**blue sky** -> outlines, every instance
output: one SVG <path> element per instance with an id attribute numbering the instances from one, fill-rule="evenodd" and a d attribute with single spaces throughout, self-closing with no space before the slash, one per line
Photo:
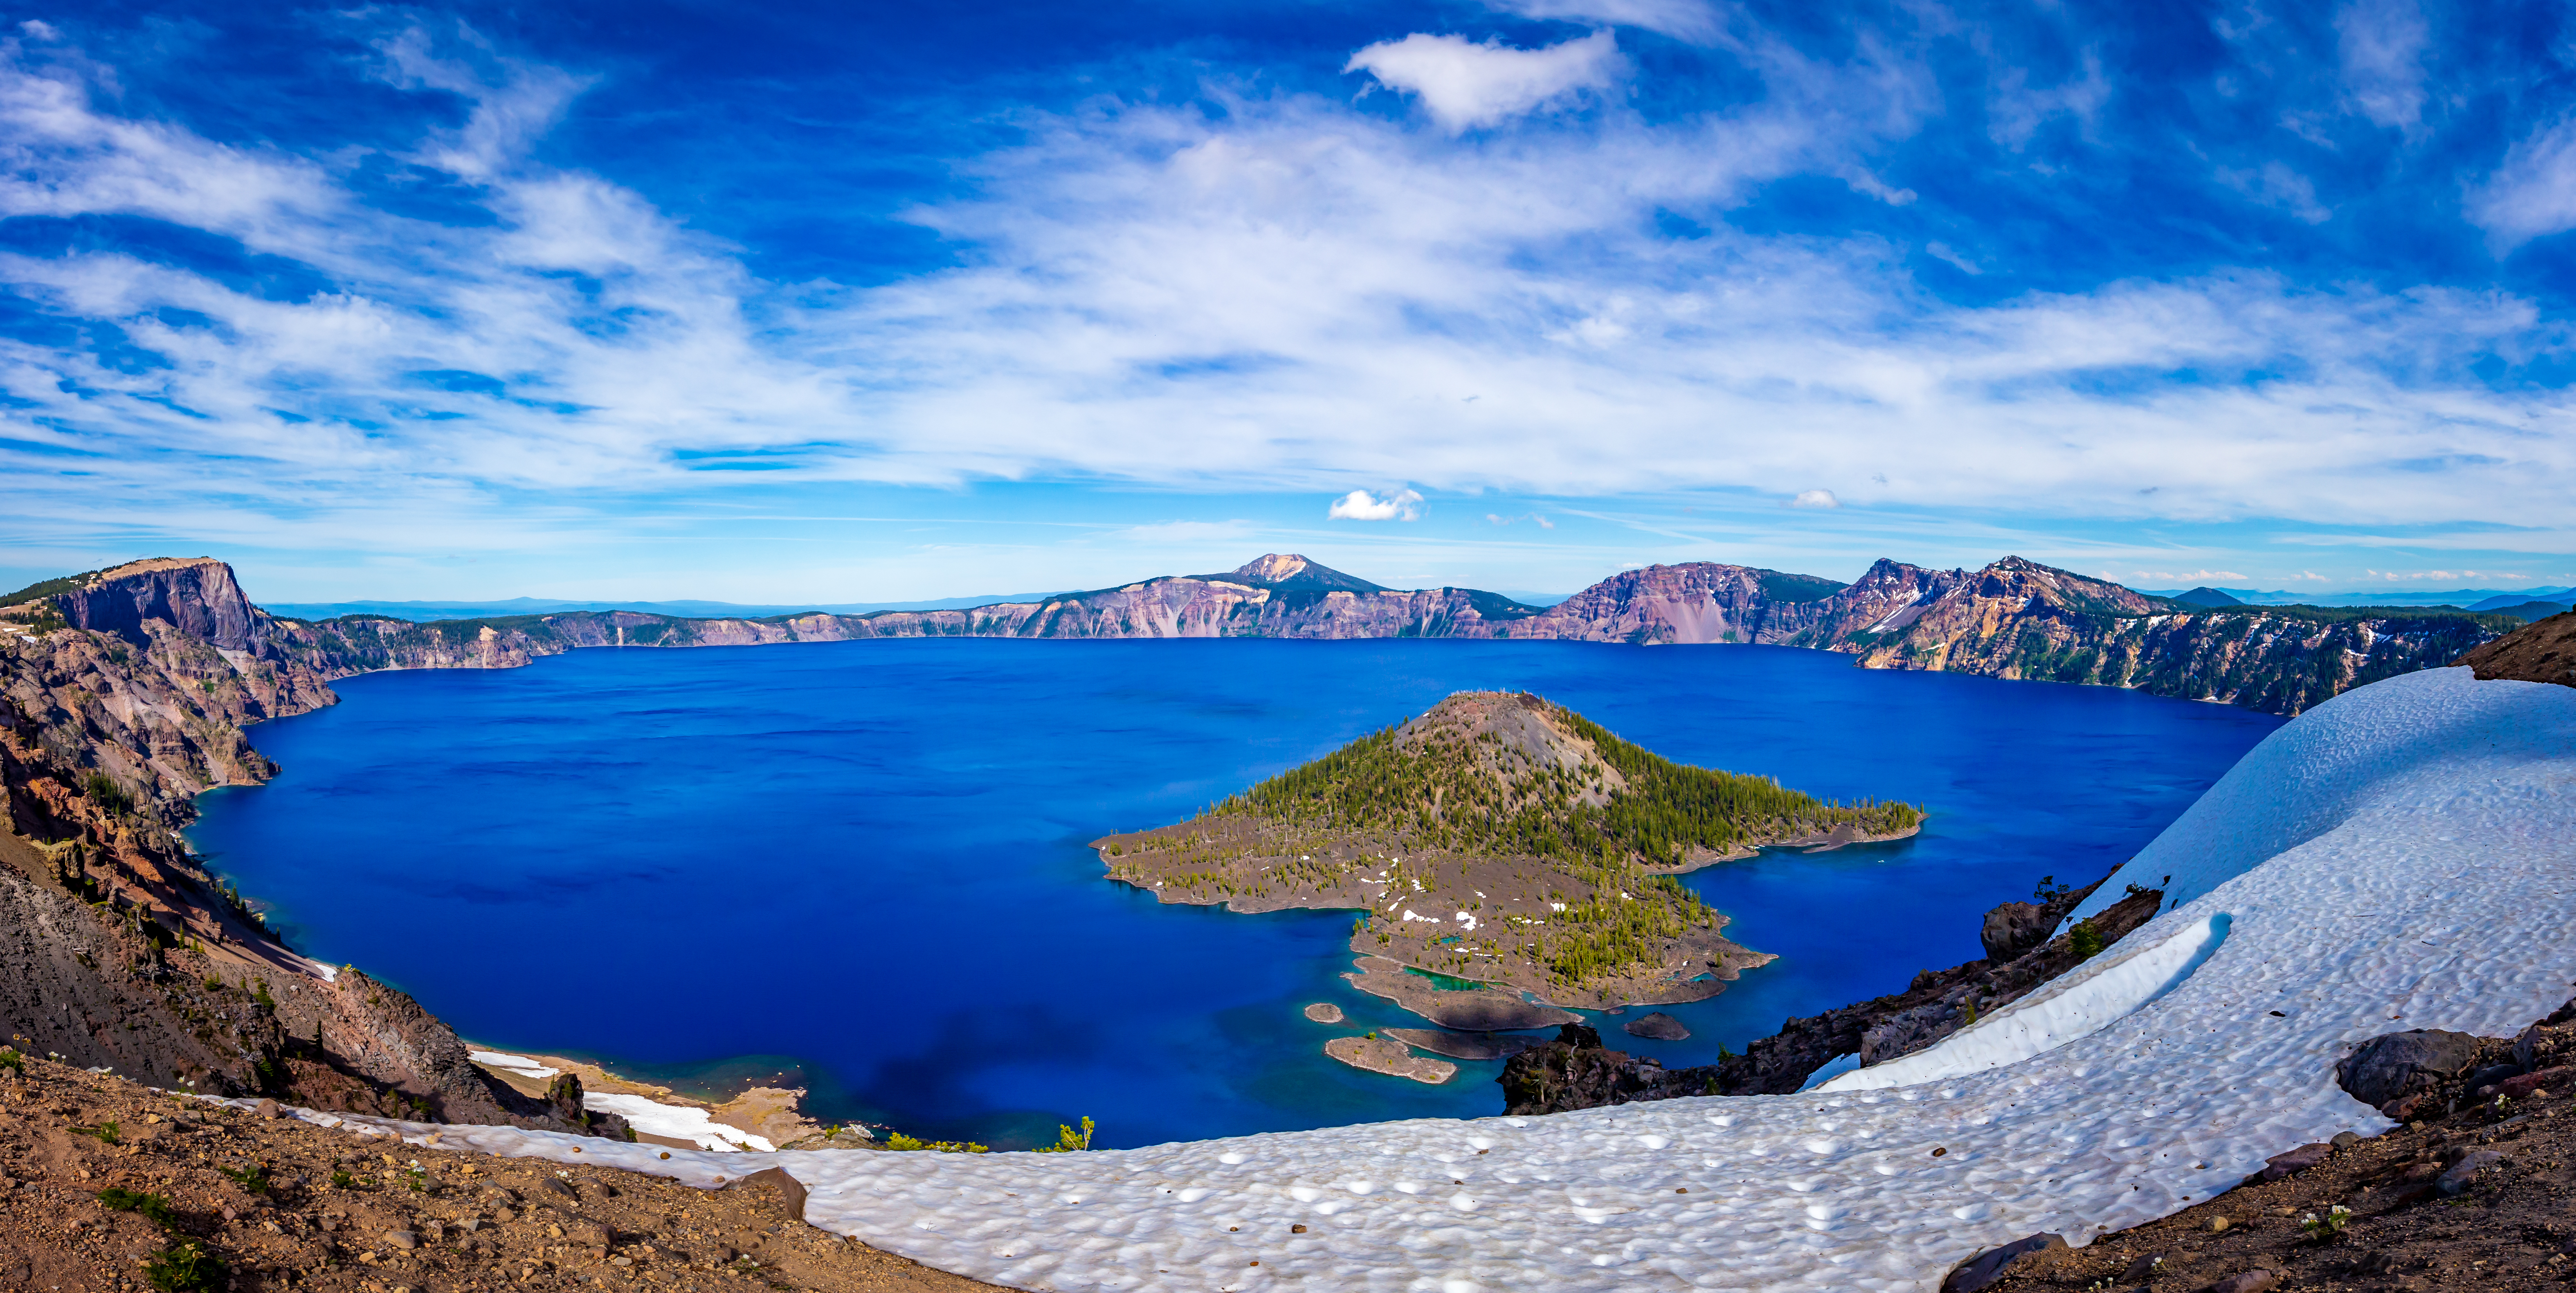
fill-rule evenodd
<path id="1" fill-rule="evenodd" d="M 546 596 L 851 601 L 1095 586 L 1293 549 L 1382 581 L 1566 592 L 1627 564 L 1716 558 L 1850 578 L 1875 556 L 1971 565 L 2011 552 L 2144 586 L 2505 587 L 2576 582 L 2570 316 L 2576 278 L 2576 23 L 2541 4 L 1724 5 L 1695 0 L 1494 0 L 1489 4 L 777 5 L 642 3 L 358 8 L 91 3 L 0 12 L 0 576 L 34 576 L 152 553 L 225 555 L 266 598 Z"/>

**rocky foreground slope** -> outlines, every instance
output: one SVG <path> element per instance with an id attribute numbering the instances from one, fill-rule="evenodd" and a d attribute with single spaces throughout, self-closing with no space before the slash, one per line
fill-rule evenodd
<path id="1" fill-rule="evenodd" d="M 0 1067 L 0 1290 L 112 1290 L 150 1286 L 176 1293 L 305 1289 L 344 1293 L 597 1287 L 849 1293 L 986 1289 L 803 1225 L 803 1191 L 773 1172 L 748 1175 L 717 1191 L 603 1167 L 500 1157 L 436 1143 L 407 1143 L 361 1122 L 332 1130 L 264 1109 L 227 1108 L 40 1058 Z"/>

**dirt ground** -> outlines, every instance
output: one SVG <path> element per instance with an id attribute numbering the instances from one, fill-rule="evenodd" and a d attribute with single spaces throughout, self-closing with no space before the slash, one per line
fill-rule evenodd
<path id="1" fill-rule="evenodd" d="M 824 1293 L 990 1289 L 805 1225 L 778 1187 L 750 1179 L 718 1192 L 618 1171 L 415 1146 L 209 1104 L 42 1059 L 27 1059 L 22 1076 L 0 1066 L 0 1289 L 63 1293 L 137 1293 L 145 1288 L 433 1293 L 455 1290 L 589 1288 L 690 1291 L 815 1290 Z M 190 1277 L 189 1246 L 212 1260 Z"/>

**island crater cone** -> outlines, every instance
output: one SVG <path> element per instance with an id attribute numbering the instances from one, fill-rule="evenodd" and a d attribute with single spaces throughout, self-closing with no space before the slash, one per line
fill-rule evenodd
<path id="1" fill-rule="evenodd" d="M 1358 910 L 1350 948 L 1362 956 L 1350 982 L 1447 1028 L 1472 1031 L 1530 1029 L 1574 1022 L 1564 1005 L 1598 1009 L 1703 999 L 1770 957 L 1722 937 L 1726 920 L 1671 875 L 1776 845 L 1824 847 L 1898 839 L 1918 830 L 1924 814 L 1910 804 L 1830 804 L 1762 778 L 1680 765 L 1622 740 L 1571 710 L 1527 693 L 1459 692 L 1418 716 L 1232 796 L 1190 822 L 1095 840 L 1110 877 L 1151 890 L 1165 903 L 1218 904 L 1245 914 L 1301 907 Z"/>

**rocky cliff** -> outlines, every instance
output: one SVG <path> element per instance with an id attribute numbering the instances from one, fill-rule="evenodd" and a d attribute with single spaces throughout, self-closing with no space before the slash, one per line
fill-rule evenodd
<path id="1" fill-rule="evenodd" d="M 1750 643 L 1851 653 L 1862 667 L 1931 670 L 2114 686 L 2293 715 L 2358 684 L 2447 662 L 2517 626 L 2510 620 L 2446 610 L 2184 605 L 2012 556 L 1973 572 L 1880 560 L 1852 584 L 1740 565 L 1692 563 L 1624 571 L 1545 611 L 1464 587 L 1393 591 L 1292 554 L 1269 554 L 1228 573 L 1154 578 L 1122 587 L 954 610 L 692 619 L 619 610 L 413 623 L 369 614 L 312 622 L 274 618 L 246 601 L 222 562 L 156 560 L 71 579 L 20 606 L 0 607 L 0 630 L 23 636 L 59 622 L 141 648 L 163 635 L 194 645 L 193 677 L 237 690 L 215 699 L 240 722 L 329 702 L 328 680 L 377 669 L 514 667 L 544 656 L 589 646 L 688 647 L 923 637 L 1129 638 L 1200 637 L 1553 639 L 1654 645 Z M 197 769 L 178 779 L 181 794 L 224 782 L 247 753 L 196 748 L 222 731 L 196 732 L 164 713 L 163 757 Z"/>
<path id="2" fill-rule="evenodd" d="M 2190 607 L 2012 556 L 1977 571 L 1934 570 L 1881 559 L 1856 583 L 1822 594 L 1777 572 L 1705 562 L 1624 572 L 1537 616 L 1491 627 L 1482 636 L 1667 644 L 1730 642 L 1806 647 L 1854 654 L 1862 667 L 1948 671 L 2008 678 L 2118 686 L 2166 696 L 2224 702 L 2286 715 L 2301 712 L 2345 690 L 2400 673 L 2441 665 L 2514 626 L 2508 619 L 2444 610 L 2244 606 Z"/>
<path id="3" fill-rule="evenodd" d="M 322 967 L 286 949 L 247 905 L 191 855 L 175 832 L 192 817 L 191 796 L 211 786 L 259 782 L 275 770 L 244 741 L 242 725 L 332 703 L 326 679 L 356 671 L 328 639 L 252 607 L 221 562 L 147 561 L 96 575 L 17 610 L 0 645 L 0 1017 L 18 1046 L 160 1084 L 225 1093 L 268 1093 L 320 1108 L 569 1129 L 619 1130 L 523 1097 L 482 1077 L 453 1033 L 405 994 L 353 970 Z"/>
<path id="4" fill-rule="evenodd" d="M 2454 663 L 2472 668 L 2474 676 L 2482 680 L 2517 680 L 2576 686 L 2576 611 L 2536 621 L 2506 636 L 2476 647 Z"/>

